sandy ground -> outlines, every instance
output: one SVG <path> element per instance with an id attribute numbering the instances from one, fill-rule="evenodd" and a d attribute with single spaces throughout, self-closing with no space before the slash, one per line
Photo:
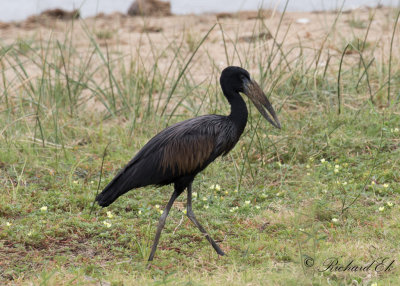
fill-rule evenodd
<path id="1" fill-rule="evenodd" d="M 194 75 L 193 80 L 198 83 L 210 79 L 211 75 L 229 64 L 244 65 L 253 73 L 259 72 L 258 62 L 263 62 L 271 54 L 280 51 L 275 59 L 275 64 L 282 61 L 283 54 L 287 63 L 293 64 L 300 59 L 312 64 L 323 67 L 329 57 L 332 66 L 339 63 L 343 49 L 350 42 L 355 43 L 357 38 L 363 40 L 367 38 L 368 45 L 363 54 L 366 59 L 375 58 L 376 61 L 388 61 L 390 46 L 397 10 L 386 8 L 364 8 L 339 14 L 335 12 L 289 13 L 281 14 L 275 11 L 265 11 L 261 19 L 257 19 L 257 12 L 244 12 L 239 14 L 215 15 L 198 15 L 155 17 L 128 17 L 122 14 L 100 15 L 96 17 L 72 21 L 43 18 L 31 18 L 26 21 L 15 23 L 0 23 L 0 37 L 3 48 L 14 43 L 26 42 L 35 44 L 40 47 L 34 56 L 39 60 L 45 58 L 46 45 L 56 39 L 61 43 L 68 44 L 76 51 L 72 55 L 75 65 L 93 52 L 94 47 L 89 35 L 98 43 L 104 54 L 109 53 L 111 59 L 122 59 L 128 65 L 133 61 L 141 63 L 146 70 L 150 70 L 156 60 L 161 71 L 166 71 L 179 48 L 177 64 L 184 65 L 184 59 L 188 59 L 203 36 L 216 24 L 190 64 L 188 71 Z M 35 64 L 31 63 L 26 68 L 31 78 L 42 73 Z M 400 38 L 398 26 L 393 45 L 393 53 L 397 57 Z M 349 63 L 352 57 L 359 59 L 357 52 L 350 50 L 344 59 Z M 5 63 L 5 57 L 1 59 L 5 68 L 11 62 Z M 95 56 L 94 61 L 101 61 L 100 57 Z M 7 72 L 12 76 L 12 70 L 6 68 Z M 367 28 L 372 17 L 370 29 Z M 315 60 L 320 53 L 319 62 Z M 100 75 L 97 80 L 104 80 Z"/>

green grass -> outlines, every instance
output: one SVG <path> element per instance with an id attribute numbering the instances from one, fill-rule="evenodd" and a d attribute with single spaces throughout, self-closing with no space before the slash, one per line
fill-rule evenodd
<path id="1" fill-rule="evenodd" d="M 107 282 L 113 285 L 153 284 L 158 285 L 330 285 L 373 285 L 397 285 L 400 281 L 398 238 L 400 234 L 400 171 L 399 60 L 394 53 L 389 60 L 374 58 L 367 37 L 357 37 L 356 53 L 348 55 L 344 49 L 321 66 L 319 50 L 313 57 L 302 55 L 293 59 L 294 49 L 284 50 L 275 38 L 286 34 L 280 24 L 268 49 L 253 48 L 254 43 L 238 44 L 238 40 L 224 36 L 224 26 L 220 24 L 201 34 L 187 33 L 169 43 L 167 49 L 152 48 L 152 65 L 145 64 L 145 55 L 132 56 L 98 45 L 95 38 L 108 38 L 85 29 L 90 46 L 83 57 L 75 47 L 72 30 L 65 34 L 65 39 L 17 40 L 14 44 L 1 46 L 0 129 L 0 276 L 2 283 L 45 285 L 96 284 Z M 248 125 L 239 143 L 229 155 L 211 164 L 194 182 L 194 210 L 199 219 L 228 255 L 220 258 L 183 213 L 186 196 L 182 195 L 170 213 L 153 263 L 148 268 L 146 263 L 160 212 L 172 192 L 171 185 L 160 188 L 148 187 L 129 192 L 105 210 L 98 207 L 90 214 L 91 205 L 96 194 L 104 152 L 107 146 L 101 188 L 158 131 L 177 121 L 207 113 L 227 113 L 229 109 L 217 83 L 221 69 L 205 46 L 209 33 L 216 32 L 224 43 L 227 62 L 235 62 L 257 71 L 252 73 L 273 102 L 283 127 L 280 132 L 267 124 L 251 105 Z M 365 265 L 383 257 L 396 261 L 391 271 L 321 271 L 330 257 L 337 257 L 341 264 Z M 202 83 L 195 78 L 198 52 L 212 69 L 210 75 Z M 261 18 L 254 25 L 253 35 L 269 31 Z M 315 261 L 312 267 L 308 263 L 310 257 Z M 166 57 L 168 65 L 161 69 Z"/>

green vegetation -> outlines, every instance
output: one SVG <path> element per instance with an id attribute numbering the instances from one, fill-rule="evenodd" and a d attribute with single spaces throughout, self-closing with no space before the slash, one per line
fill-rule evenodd
<path id="1" fill-rule="evenodd" d="M 104 285 L 302 285 L 398 285 L 400 281 L 400 220 L 400 172 L 399 59 L 394 52 L 390 59 L 373 57 L 377 45 L 369 44 L 367 34 L 362 34 L 352 46 L 357 52 L 348 55 L 342 46 L 339 54 L 329 55 L 323 47 L 312 56 L 303 54 L 302 42 L 298 48 L 302 51 L 281 48 L 285 38 L 278 43 L 275 39 L 286 34 L 282 27 L 270 32 L 262 19 L 258 19 L 252 34 L 270 33 L 274 39 L 261 39 L 257 42 L 273 43 L 266 48 L 252 49 L 254 43 L 239 43 L 224 35 L 223 25 L 210 26 L 210 31 L 195 35 L 192 31 L 172 40 L 166 49 L 151 47 L 152 65 L 143 60 L 140 53 L 134 57 L 98 45 L 95 37 L 109 39 L 112 34 L 94 34 L 84 28 L 91 45 L 83 56 L 74 46 L 73 32 L 66 33 L 64 41 L 54 39 L 18 41 L 11 45 L 0 45 L 0 185 L 0 283 L 47 285 L 89 284 Z M 148 268 L 146 262 L 160 213 L 173 190 L 170 186 L 160 188 L 148 187 L 129 192 L 106 209 L 96 208 L 89 214 L 98 186 L 103 156 L 105 160 L 100 190 L 116 173 L 156 132 L 177 121 L 208 113 L 226 113 L 230 110 L 219 88 L 218 79 L 221 69 L 205 47 L 211 30 L 218 32 L 225 47 L 227 63 L 235 63 L 251 69 L 276 108 L 284 129 L 278 131 L 265 122 L 251 104 L 249 122 L 239 143 L 229 155 L 216 161 L 196 178 L 193 188 L 196 193 L 193 207 L 198 218 L 227 253 L 227 257 L 218 257 L 208 243 L 184 215 L 185 195 L 179 198 L 168 219 L 153 263 Z M 336 256 L 342 264 L 365 265 L 385 257 L 396 262 L 389 271 L 323 271 L 325 261 Z M 195 65 L 199 51 L 203 53 L 202 66 L 210 66 L 210 72 L 205 81 L 197 81 Z"/>

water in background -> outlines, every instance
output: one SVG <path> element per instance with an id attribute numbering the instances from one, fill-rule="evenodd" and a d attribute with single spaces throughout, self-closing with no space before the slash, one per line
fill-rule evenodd
<path id="1" fill-rule="evenodd" d="M 125 13 L 133 0 L 0 0 L 1 4 L 0 15 L 0 21 L 13 21 L 22 20 L 31 15 L 39 13 L 47 9 L 60 8 L 68 10 L 79 8 L 83 17 L 93 16 L 100 12 L 107 13 L 116 12 L 116 11 Z M 284 9 L 286 0 L 171 0 L 171 5 L 172 13 L 179 14 L 217 12 L 236 12 L 240 10 L 256 10 L 261 7 L 266 8 L 276 8 L 281 11 Z M 340 8 L 344 0 L 290 0 L 287 9 L 289 11 L 302 11 L 331 10 Z M 400 4 L 400 0 L 347 0 L 344 4 L 344 9 L 351 9 L 366 5 L 374 7 L 378 4 L 398 7 Z"/>

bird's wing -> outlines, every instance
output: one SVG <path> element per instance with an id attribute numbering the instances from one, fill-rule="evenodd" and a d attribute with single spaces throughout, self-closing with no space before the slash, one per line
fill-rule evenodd
<path id="1" fill-rule="evenodd" d="M 218 138 L 218 124 L 221 119 L 213 115 L 208 115 L 187 120 L 171 126 L 165 129 L 152 138 L 121 171 L 117 176 L 121 175 L 125 173 L 134 174 L 137 179 L 143 176 L 147 176 L 146 184 L 160 184 L 167 180 L 172 180 L 176 177 L 187 175 L 202 169 L 218 156 L 222 153 Z M 144 181 L 142 185 L 145 185 Z"/>

